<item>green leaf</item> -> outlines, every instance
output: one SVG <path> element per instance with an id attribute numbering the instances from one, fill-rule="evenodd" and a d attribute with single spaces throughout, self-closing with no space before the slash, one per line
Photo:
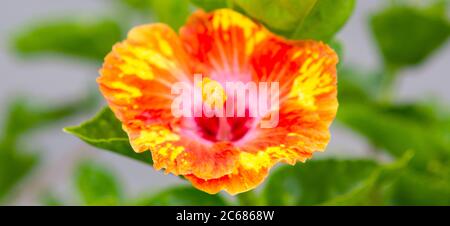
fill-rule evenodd
<path id="1" fill-rule="evenodd" d="M 310 39 L 326 41 L 330 40 L 345 24 L 352 14 L 355 7 L 356 1 L 354 0 L 318 0 L 317 3 L 302 23 L 295 29 L 290 38 L 295 39 Z"/>
<path id="2" fill-rule="evenodd" d="M 450 205 L 450 172 L 447 167 L 447 170 L 441 173 L 446 175 L 442 176 L 431 175 L 423 172 L 421 172 L 410 170 L 400 178 L 395 187 L 392 196 L 392 203 L 396 205 Z"/>
<path id="3" fill-rule="evenodd" d="M 25 98 L 18 98 L 12 101 L 8 108 L 7 118 L 5 121 L 5 125 L 3 137 L 3 142 L 9 143 L 16 140 L 19 136 L 38 128 L 42 128 L 42 126 L 57 122 L 93 108 L 97 103 L 96 96 L 88 95 L 89 96 L 77 100 L 69 101 L 63 104 L 59 105 L 40 103 L 35 100 L 31 101 L 31 99 Z"/>
<path id="4" fill-rule="evenodd" d="M 338 32 L 352 14 L 355 4 L 355 0 L 289 0 L 285 1 L 257 0 L 250 1 L 246 0 L 235 0 L 236 5 L 243 9 L 243 11 L 251 17 L 259 20 L 264 23 L 275 32 L 292 39 L 310 39 L 328 41 Z"/>
<path id="5" fill-rule="evenodd" d="M 102 60 L 111 49 L 112 45 L 121 39 L 122 35 L 121 28 L 117 22 L 107 19 L 91 22 L 78 20 L 56 20 L 52 21 L 35 23 L 24 27 L 20 33 L 16 34 L 13 38 L 13 43 L 15 51 L 24 55 L 29 55 L 45 53 L 55 53 L 78 57 L 91 60 Z"/>
<path id="6" fill-rule="evenodd" d="M 308 15 L 316 4 L 317 3 L 324 0 L 286 0 L 282 1 L 264 0 L 234 0 L 234 3 L 239 7 L 247 14 L 251 17 L 254 18 L 267 25 L 271 28 L 278 31 L 288 32 L 296 30 L 298 26 L 302 24 L 304 20 Z"/>
<path id="7" fill-rule="evenodd" d="M 176 187 L 170 188 L 166 190 L 151 196 L 147 198 L 142 198 L 134 202 L 134 205 L 149 206 L 222 206 L 227 205 L 225 201 L 219 194 L 213 195 L 208 194 L 191 187 L 179 186 L 181 187 Z"/>
<path id="8" fill-rule="evenodd" d="M 376 95 L 380 92 L 381 75 L 377 73 L 367 73 L 349 68 L 342 68 L 339 73 L 339 98 L 340 106 L 337 117 L 338 121 L 349 127 L 358 133 L 366 137 L 368 141 L 381 150 L 386 151 L 395 157 L 401 157 L 404 153 L 404 151 L 410 149 L 415 151 L 415 156 L 411 161 L 411 167 L 426 172 L 428 172 L 437 165 L 445 165 L 450 163 L 450 114 L 446 106 L 442 106 L 438 103 L 429 102 L 405 103 L 398 104 L 378 103 L 375 99 Z"/>
<path id="9" fill-rule="evenodd" d="M 419 109 L 424 109 L 426 106 L 415 105 L 407 106 L 409 105 L 389 106 L 379 105 L 368 102 L 344 102 L 340 103 L 340 108 L 338 114 L 338 120 L 364 136 L 374 145 L 385 150 L 395 157 L 402 157 L 406 149 L 415 151 L 415 156 L 411 161 L 411 165 L 418 169 L 427 169 L 435 161 L 448 162 L 450 157 L 450 147 L 449 143 L 445 141 L 443 132 L 440 129 L 440 119 L 432 116 Z"/>
<path id="10" fill-rule="evenodd" d="M 299 164 L 295 166 L 285 166 L 281 167 L 271 174 L 264 189 L 263 194 L 267 201 L 267 205 L 318 205 L 338 196 L 345 194 L 364 185 L 366 178 L 371 176 L 378 166 L 376 162 L 368 160 L 343 160 L 329 159 L 327 160 L 319 160 L 309 161 L 304 164 Z"/>
<path id="11" fill-rule="evenodd" d="M 268 181 L 263 193 L 266 198 L 269 205 L 374 205 L 385 204 L 387 201 L 388 193 L 384 191 L 394 183 L 413 155 L 410 151 L 399 160 L 393 163 L 385 165 L 380 165 L 373 161 L 369 160 L 338 160 L 334 159 L 322 160 L 317 160 L 293 167 L 289 166 L 285 166 L 272 173 Z"/>
<path id="12" fill-rule="evenodd" d="M 367 101 L 373 102 L 375 98 L 378 94 L 380 90 L 382 80 L 381 79 L 381 74 L 376 72 L 369 72 L 371 73 L 361 71 L 361 70 L 349 67 L 343 67 L 339 69 L 338 76 L 339 91 L 338 96 L 339 102 L 345 102 L 354 101 L 358 102 Z"/>
<path id="13" fill-rule="evenodd" d="M 64 202 L 61 198 L 54 194 L 49 192 L 45 192 L 39 199 L 39 201 L 42 205 L 47 206 L 64 206 Z"/>
<path id="14" fill-rule="evenodd" d="M 264 205 L 264 200 L 259 197 L 257 193 L 253 190 L 250 190 L 239 194 L 235 196 L 237 200 L 239 205 L 244 206 L 259 206 Z"/>
<path id="15" fill-rule="evenodd" d="M 181 26 L 185 24 L 186 20 L 190 13 L 189 8 L 189 0 L 166 0 L 162 1 L 158 0 L 158 1 L 154 0 L 152 4 L 152 11 L 155 15 L 158 21 L 164 23 L 169 24 L 173 29 L 178 30 Z"/>
<path id="16" fill-rule="evenodd" d="M 221 8 L 227 8 L 228 4 L 229 1 L 225 0 L 191 0 L 192 3 L 197 6 L 207 11 L 210 11 Z"/>
<path id="17" fill-rule="evenodd" d="M 190 7 L 189 0 L 166 0 L 162 1 L 158 0 L 121 0 L 122 3 L 136 10 L 145 16 L 152 16 L 157 22 L 161 22 L 170 25 L 173 29 L 178 30 L 181 26 L 185 24 L 186 20 L 190 13 Z"/>
<path id="18" fill-rule="evenodd" d="M 353 12 L 356 0 L 285 0 L 281 1 L 265 0 L 232 0 L 228 1 L 198 0 L 190 0 L 196 5 L 209 11 L 214 9 L 227 7 L 241 12 L 265 24 L 274 32 L 292 39 L 311 39 L 329 41 L 334 35 L 345 23 Z"/>
<path id="19" fill-rule="evenodd" d="M 322 204 L 324 205 L 385 205 L 390 204 L 391 191 L 394 185 L 402 175 L 413 155 L 413 152 L 407 151 L 404 156 L 395 162 L 390 164 L 380 166 L 367 178 L 364 181 L 361 186 L 346 193 L 335 197 L 329 200 Z"/>
<path id="20" fill-rule="evenodd" d="M 37 163 L 38 159 L 36 155 L 25 153 L 19 152 L 11 147 L 5 146 L 0 143 L 0 202 L 4 200 L 14 189 L 14 188 L 24 177 L 30 173 L 33 168 Z"/>
<path id="21" fill-rule="evenodd" d="M 25 151 L 29 149 L 23 141 L 26 134 L 37 129 L 60 121 L 81 112 L 91 108 L 96 101 L 90 97 L 58 105 L 39 104 L 34 100 L 33 102 L 26 98 L 18 98 L 12 101 L 7 107 L 8 111 L 4 120 L 4 127 L 0 139 L 0 200 L 7 197 L 19 181 L 29 174 L 38 161 L 38 156 Z"/>
<path id="22" fill-rule="evenodd" d="M 136 10 L 139 10 L 144 12 L 147 13 L 149 8 L 151 8 L 154 1 L 152 0 L 120 0 L 121 3 L 132 8 Z"/>
<path id="23" fill-rule="evenodd" d="M 131 146 L 127 134 L 122 129 L 121 122 L 116 118 L 111 110 L 107 107 L 105 107 L 93 118 L 77 126 L 70 127 L 66 127 L 64 131 L 76 136 L 87 143 L 98 148 L 108 150 L 146 163 L 147 164 L 152 164 L 152 161 L 150 152 L 146 152 L 139 154 L 134 151 Z"/>
<path id="24" fill-rule="evenodd" d="M 342 42 L 337 39 L 334 39 L 328 42 L 328 43 L 330 46 L 336 53 L 341 60 L 341 62 L 344 57 L 344 47 Z M 339 63 L 341 63 L 340 61 Z"/>
<path id="25" fill-rule="evenodd" d="M 106 168 L 94 163 L 90 162 L 85 162 L 80 164 L 76 170 L 75 179 L 76 186 L 80 196 L 85 205 L 118 205 L 121 203 L 122 199 L 121 189 L 116 179 L 112 173 Z"/>
<path id="26" fill-rule="evenodd" d="M 399 67 L 416 65 L 421 63 L 436 50 L 445 43 L 450 35 L 450 24 L 446 18 L 440 15 L 435 15 L 430 12 L 437 12 L 424 9 L 420 9 L 407 6 L 395 6 L 383 10 L 375 14 L 371 17 L 370 24 L 373 34 L 385 61 L 386 65 L 393 67 Z"/>
<path id="27" fill-rule="evenodd" d="M 327 44 L 335 51 L 338 56 L 339 60 L 337 67 L 338 71 L 339 70 L 342 68 L 343 64 L 342 64 L 344 60 L 344 46 L 342 42 L 337 39 L 333 39 L 329 41 L 328 42 Z"/>

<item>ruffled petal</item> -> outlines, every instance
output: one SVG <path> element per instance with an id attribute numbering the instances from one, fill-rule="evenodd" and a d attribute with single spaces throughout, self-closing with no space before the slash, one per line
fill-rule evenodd
<path id="1" fill-rule="evenodd" d="M 337 74 L 336 69 L 338 58 L 335 52 L 328 45 L 314 41 L 288 41 L 281 38 L 275 37 L 260 44 L 252 57 L 253 76 L 255 81 L 272 82 L 278 82 L 280 90 L 279 103 L 279 108 L 274 110 L 278 112 L 278 125 L 273 128 L 264 128 L 260 125 L 256 126 L 246 144 L 250 152 L 258 152 L 262 150 L 271 150 L 274 154 L 270 154 L 274 162 L 283 161 L 294 165 L 296 161 L 304 161 L 312 156 L 312 152 L 325 150 L 330 138 L 329 127 L 334 119 L 338 108 L 337 93 Z"/>
<path id="2" fill-rule="evenodd" d="M 195 69 L 197 73 L 201 73 L 205 76 L 210 77 L 214 80 L 223 84 L 226 82 L 237 81 L 246 82 L 251 80 L 249 60 L 252 53 L 258 44 L 273 35 L 261 25 L 238 13 L 228 9 L 220 9 L 213 12 L 207 13 L 200 11 L 195 12 L 188 20 L 185 26 L 180 29 L 180 37 L 184 44 L 187 52 L 191 55 L 193 59 L 198 60 L 199 63 Z"/>
<path id="3" fill-rule="evenodd" d="M 152 125 L 159 125 L 167 127 L 176 122 L 171 113 L 171 105 L 173 98 L 171 94 L 171 85 L 176 82 L 181 81 L 189 81 L 193 79 L 188 64 L 189 61 L 178 37 L 169 27 L 163 24 L 153 24 L 136 27 L 130 31 L 126 40 L 113 46 L 112 52 L 107 55 L 100 73 L 101 76 L 97 79 L 101 92 L 106 99 L 109 105 L 120 121 L 122 121 L 125 130 L 131 133 L 143 130 Z M 142 148 L 135 151 L 144 151 Z"/>
<path id="4" fill-rule="evenodd" d="M 206 180 L 202 178 L 197 177 L 194 175 L 185 175 L 185 178 L 189 180 L 197 189 L 204 191 L 211 194 L 215 194 L 223 190 L 227 192 L 232 195 L 248 191 L 254 188 L 260 184 L 264 180 L 268 174 L 268 168 L 262 166 L 258 171 L 251 169 L 246 169 L 240 166 L 235 172 L 221 177 L 219 178 Z"/>

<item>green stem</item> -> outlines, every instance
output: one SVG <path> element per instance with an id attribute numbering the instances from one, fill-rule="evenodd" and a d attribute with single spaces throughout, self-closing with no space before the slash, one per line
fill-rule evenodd
<path id="1" fill-rule="evenodd" d="M 388 104 L 392 102 L 394 97 L 394 93 L 395 83 L 397 76 L 397 72 L 398 70 L 394 67 L 387 67 L 384 74 L 383 75 L 381 83 L 380 92 L 380 102 L 386 104 Z"/>
<path id="2" fill-rule="evenodd" d="M 242 193 L 236 196 L 237 199 L 239 203 L 239 205 L 244 206 L 253 206 L 260 205 L 260 204 L 259 200 L 254 191 L 248 191 L 244 193 Z"/>

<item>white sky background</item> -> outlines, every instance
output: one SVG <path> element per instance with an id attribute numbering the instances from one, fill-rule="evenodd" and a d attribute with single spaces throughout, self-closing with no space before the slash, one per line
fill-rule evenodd
<path id="1" fill-rule="evenodd" d="M 34 97 L 38 101 L 48 101 L 59 102 L 78 97 L 88 90 L 88 85 L 95 84 L 98 66 L 79 62 L 70 58 L 50 58 L 27 61 L 15 58 L 8 50 L 8 39 L 11 33 L 27 23 L 40 19 L 71 15 L 77 16 L 84 15 L 89 18 L 107 13 L 108 0 L 8 0 L 1 2 L 0 15 L 0 126 L 4 117 L 5 107 L 11 97 L 20 94 Z M 73 203 L 74 194 L 72 176 L 73 167 L 81 158 L 94 159 L 105 164 L 111 168 L 119 175 L 125 186 L 125 193 L 129 197 L 135 197 L 142 192 L 149 193 L 169 185 L 183 182 L 174 176 L 156 172 L 152 168 L 125 158 L 89 147 L 76 138 L 61 132 L 63 126 L 76 124 L 92 115 L 87 115 L 69 122 L 65 122 L 40 132 L 27 142 L 35 149 L 41 149 L 41 163 L 38 168 L 30 178 L 26 180 L 17 192 L 19 197 L 13 204 L 39 204 L 36 199 L 43 192 L 49 189 Z M 405 71 L 398 85 L 397 94 L 400 100 L 422 99 L 426 97 L 434 97 L 444 103 L 450 104 L 450 75 L 449 71 L 450 53 L 450 45 L 448 44 L 420 67 Z M 368 15 L 384 1 L 359 0 L 354 15 L 337 37 L 344 43 L 345 51 L 345 57 L 344 61 L 359 65 L 363 68 L 376 69 L 381 63 L 367 27 Z M 332 131 L 333 137 L 326 153 L 317 155 L 322 157 L 331 155 L 348 156 L 363 156 L 368 145 L 356 135 L 345 129 L 334 126 Z"/>

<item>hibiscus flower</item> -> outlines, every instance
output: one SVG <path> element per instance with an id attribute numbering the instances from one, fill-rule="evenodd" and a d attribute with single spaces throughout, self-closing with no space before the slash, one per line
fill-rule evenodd
<path id="1" fill-rule="evenodd" d="M 324 151 L 330 139 L 329 127 L 335 117 L 338 105 L 336 71 L 338 60 L 336 53 L 324 43 L 310 40 L 300 41 L 291 41 L 273 34 L 261 24 L 229 9 L 222 9 L 211 12 L 196 11 L 178 33 L 166 25 L 160 23 L 137 26 L 130 31 L 126 40 L 115 45 L 106 57 L 98 79 L 100 90 L 128 135 L 133 149 L 137 152 L 151 151 L 155 168 L 177 175 L 182 175 L 197 188 L 212 194 L 224 190 L 231 194 L 245 192 L 261 184 L 273 166 L 280 162 L 291 164 L 311 158 L 314 151 Z M 190 83 L 195 90 L 194 76 L 199 74 L 204 77 L 199 87 L 212 82 L 215 94 L 223 92 L 223 105 L 240 98 L 245 99 L 245 116 L 240 116 L 174 116 L 172 109 L 175 97 L 172 87 L 180 82 Z M 226 82 L 258 83 L 265 82 L 279 84 L 278 107 L 269 109 L 266 113 L 270 114 L 276 111 L 278 119 L 276 125 L 271 127 L 260 126 L 264 117 L 251 116 L 248 111 L 254 103 L 245 97 L 232 95 L 224 88 Z M 190 107 L 195 113 L 207 103 L 196 105 L 193 101 Z"/>

